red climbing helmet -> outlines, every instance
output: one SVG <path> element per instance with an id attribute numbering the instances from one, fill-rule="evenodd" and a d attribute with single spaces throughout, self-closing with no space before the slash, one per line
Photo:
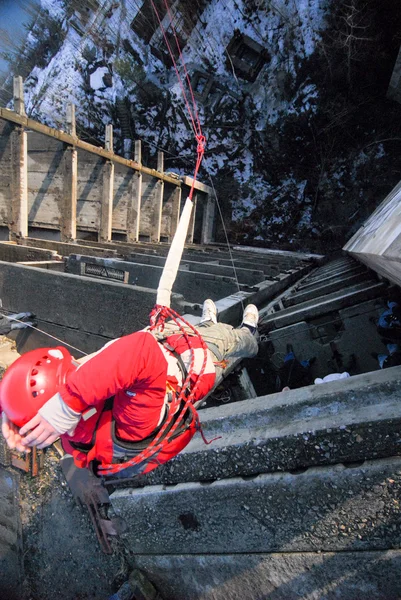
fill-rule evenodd
<path id="1" fill-rule="evenodd" d="M 0 404 L 9 419 L 19 427 L 21 427 L 35 416 L 44 403 L 52 397 L 64 382 L 68 372 L 76 367 L 72 362 L 72 357 L 66 348 L 59 346 L 55 348 L 39 348 L 21 355 L 7 370 L 1 382 L 0 391 Z"/>

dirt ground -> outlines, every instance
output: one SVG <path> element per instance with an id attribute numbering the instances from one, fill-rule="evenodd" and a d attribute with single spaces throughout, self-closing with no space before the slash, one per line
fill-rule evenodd
<path id="1" fill-rule="evenodd" d="M 53 600 L 57 598 L 64 600 L 107 600 L 128 578 L 128 574 L 134 564 L 122 540 L 112 540 L 114 553 L 107 556 L 101 549 L 87 511 L 75 502 L 62 474 L 59 463 L 60 458 L 56 450 L 51 448 L 46 451 L 44 467 L 39 476 L 34 478 L 23 473 L 20 480 L 20 500 L 23 537 L 24 567 L 23 600 Z"/>

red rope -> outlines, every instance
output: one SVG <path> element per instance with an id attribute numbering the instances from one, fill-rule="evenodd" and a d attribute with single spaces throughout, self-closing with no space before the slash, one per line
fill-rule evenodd
<path id="1" fill-rule="evenodd" d="M 192 125 L 197 144 L 197 158 L 192 185 L 190 190 L 189 199 L 192 200 L 195 183 L 204 154 L 206 142 L 205 136 L 203 135 L 197 107 L 189 75 L 185 63 L 173 22 L 173 17 L 168 4 L 167 0 L 164 1 L 177 48 L 180 60 L 183 67 L 192 102 L 192 109 L 186 93 L 184 84 L 180 75 L 175 58 L 168 39 L 156 6 L 153 0 L 150 0 L 161 30 L 172 61 L 176 74 L 186 105 Z"/>

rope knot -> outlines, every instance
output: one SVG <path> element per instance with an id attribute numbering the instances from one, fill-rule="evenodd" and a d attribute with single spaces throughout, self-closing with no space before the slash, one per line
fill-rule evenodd
<path id="1" fill-rule="evenodd" d="M 150 329 L 152 330 L 158 327 L 163 332 L 165 322 L 169 314 L 167 307 L 160 305 L 156 305 L 153 309 L 150 314 Z"/>
<path id="2" fill-rule="evenodd" d="M 196 135 L 197 145 L 197 150 L 198 154 L 203 154 L 205 150 L 206 143 L 206 139 L 204 135 L 200 133 Z"/>

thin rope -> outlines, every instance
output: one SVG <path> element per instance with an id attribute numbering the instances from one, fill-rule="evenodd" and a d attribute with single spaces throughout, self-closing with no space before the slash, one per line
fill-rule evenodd
<path id="1" fill-rule="evenodd" d="M 193 180 L 188 198 L 192 201 L 196 180 L 205 151 L 206 139 L 202 132 L 198 111 L 191 83 L 179 43 L 173 21 L 170 9 L 166 0 L 164 2 L 169 18 L 171 28 L 175 40 L 181 63 L 183 66 L 186 79 L 192 102 L 192 108 L 189 102 L 183 81 L 179 72 L 177 64 L 164 27 L 156 6 L 153 0 L 150 0 L 161 30 L 172 61 L 183 96 L 192 125 L 193 130 L 197 143 L 197 157 Z"/>
<path id="2" fill-rule="evenodd" d="M 29 327 L 30 328 L 43 334 L 61 343 L 62 345 L 67 346 L 77 351 L 86 356 L 89 354 L 72 345 L 41 329 L 27 322 L 8 316 L 6 318 L 11 321 L 22 323 L 25 325 L 25 328 Z M 17 330 L 20 331 L 22 330 Z"/>
<path id="3" fill-rule="evenodd" d="M 196 123 L 198 127 L 197 132 L 198 135 L 202 135 L 202 132 L 200 123 L 199 114 L 192 87 L 191 83 L 182 52 L 176 32 L 173 21 L 173 17 L 167 2 L 167 0 L 163 0 L 165 5 L 169 16 L 172 29 L 176 44 L 178 50 L 181 63 L 182 64 L 188 86 L 189 91 L 191 95 L 192 102 Z"/>
<path id="4" fill-rule="evenodd" d="M 204 164 L 213 192 L 216 203 L 219 213 L 225 237 L 226 243 L 230 257 L 238 290 L 239 293 L 241 290 L 233 255 L 231 248 L 230 242 L 229 242 L 227 230 L 225 225 L 221 208 L 217 195 L 211 174 L 207 164 L 207 159 Z M 244 304 L 242 298 L 240 298 L 241 306 L 244 311 Z"/>
<path id="5" fill-rule="evenodd" d="M 199 132 L 196 121 L 188 100 L 187 96 L 174 56 L 172 49 L 168 40 L 165 28 L 163 26 L 161 18 L 153 0 L 150 0 L 164 38 L 167 47 L 174 67 L 176 72 L 177 77 L 186 105 L 192 124 L 192 126 L 195 137 Z M 170 18 L 170 23 L 173 31 L 174 29 L 173 25 Z"/>

